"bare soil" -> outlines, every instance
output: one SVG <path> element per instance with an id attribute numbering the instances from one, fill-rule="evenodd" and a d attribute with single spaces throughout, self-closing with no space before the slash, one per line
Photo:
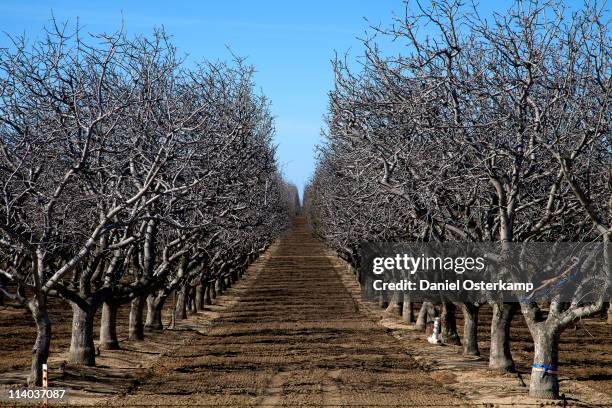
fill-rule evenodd
<path id="1" fill-rule="evenodd" d="M 245 277 L 204 311 L 193 314 L 173 330 L 148 334 L 144 342 L 127 342 L 127 306 L 120 310 L 118 327 L 122 351 L 102 351 L 97 358 L 98 367 L 81 367 L 64 364 L 70 336 L 70 309 L 59 301 L 52 308 L 53 337 L 50 371 L 51 386 L 69 389 L 69 404 L 107 406 L 364 406 L 429 407 L 458 406 L 542 406 L 551 402 L 530 400 L 516 375 L 507 376 L 487 371 L 485 358 L 464 358 L 456 346 L 430 346 L 421 334 L 392 316 L 387 316 L 375 304 L 361 301 L 358 286 L 347 266 L 308 235 L 303 220 L 297 219 L 295 228 L 284 236 L 250 267 Z M 568 406 L 593 406 L 612 403 L 612 329 L 599 319 L 587 319 L 564 336 L 561 349 L 562 391 L 566 393 Z M 29 312 L 9 306 L 0 309 L 0 392 L 24 383 L 35 334 Z M 524 324 L 518 316 L 512 328 L 513 350 L 523 380 L 527 383 L 532 346 Z M 490 311 L 484 310 L 481 319 L 481 352 L 486 356 Z"/>
<path id="2" fill-rule="evenodd" d="M 560 342 L 559 367 L 560 392 L 565 395 L 565 401 L 538 400 L 528 397 L 528 388 L 533 360 L 533 342 L 525 322 L 519 311 L 511 324 L 511 348 L 517 371 L 514 375 L 488 370 L 488 358 L 492 309 L 486 305 L 481 308 L 479 316 L 479 341 L 480 357 L 463 357 L 461 346 L 449 345 L 432 345 L 427 342 L 425 333 L 416 330 L 413 324 L 404 323 L 399 316 L 389 315 L 374 302 L 361 300 L 361 290 L 350 266 L 335 256 L 333 261 L 343 282 L 362 311 L 368 314 L 390 330 L 395 338 L 401 341 L 404 347 L 431 375 L 450 389 L 463 395 L 478 406 L 493 407 L 511 406 L 516 407 L 568 406 L 585 407 L 612 407 L 612 326 L 606 323 L 604 315 L 582 320 L 562 334 Z M 457 322 L 458 333 L 462 335 L 463 317 L 458 307 Z M 415 317 L 420 305 L 416 304 L 414 308 Z"/>
<path id="3" fill-rule="evenodd" d="M 186 345 L 157 361 L 147 382 L 128 396 L 121 396 L 108 402 L 114 405 L 137 405 L 155 402 L 162 405 L 174 404 L 228 406 L 403 406 L 422 407 L 434 403 L 438 406 L 463 406 L 464 401 L 432 379 L 387 331 L 384 327 L 360 311 L 343 284 L 320 243 L 310 238 L 301 219 L 296 228 L 272 248 L 261 271 L 254 276 L 248 290 L 241 294 L 234 307 L 225 311 L 204 335 L 192 338 Z"/>

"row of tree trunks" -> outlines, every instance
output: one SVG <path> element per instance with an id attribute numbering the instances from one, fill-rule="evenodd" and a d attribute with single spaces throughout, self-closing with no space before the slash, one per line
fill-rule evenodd
<path id="1" fill-rule="evenodd" d="M 559 394 L 559 384 L 557 375 L 558 357 L 558 348 L 560 331 L 553 325 L 543 321 L 538 323 L 531 323 L 530 330 L 534 344 L 534 362 L 530 379 L 529 395 L 536 398 L 555 399 Z M 492 312 L 489 368 L 495 370 L 503 372 L 515 372 L 515 367 L 510 348 L 510 329 L 511 323 L 520 307 L 517 303 L 506 303 L 500 302 L 491 304 Z M 479 356 L 480 352 L 478 344 L 478 330 L 479 312 L 482 304 L 474 303 L 462 303 L 462 309 L 464 322 L 463 333 L 463 355 Z M 401 295 L 394 291 L 393 295 L 387 296 L 383 293 L 379 298 L 379 306 L 386 308 L 385 312 L 394 315 L 401 315 L 405 321 L 412 322 L 414 318 L 409 294 L 405 293 Z M 448 344 L 461 344 L 456 328 L 456 305 L 451 302 L 444 302 L 441 306 L 441 332 L 442 340 Z M 424 330 L 434 319 L 438 313 L 436 306 L 430 302 L 423 302 L 421 306 L 415 327 L 420 330 Z M 607 322 L 612 324 L 612 303 L 599 309 L 602 316 L 607 312 Z"/>
<path id="2" fill-rule="evenodd" d="M 510 349 L 510 324 L 518 309 L 518 305 L 514 303 L 493 303 L 493 315 L 491 325 L 491 347 L 489 365 L 491 369 L 507 372 L 513 372 L 515 368 Z M 464 321 L 463 334 L 463 355 L 480 356 L 480 351 L 478 345 L 478 316 L 481 304 L 463 303 L 462 308 Z M 443 341 L 448 344 L 462 345 L 461 341 L 457 331 L 456 320 L 456 305 L 451 302 L 444 302 L 441 307 L 441 336 Z M 403 302 L 399 302 L 399 296 L 392 296 L 391 301 L 386 301 L 383 295 L 379 300 L 379 306 L 386 306 L 386 312 L 402 316 L 406 322 L 415 322 L 409 295 L 404 294 Z M 415 329 L 424 331 L 428 323 L 432 323 L 434 319 L 438 314 L 436 307 L 430 302 L 423 302 L 415 323 Z"/>
<path id="3" fill-rule="evenodd" d="M 389 314 L 394 315 L 401 316 L 403 321 L 410 323 L 414 323 L 415 321 L 413 309 L 413 303 L 408 292 L 402 294 L 395 292 L 391 297 L 391 301 L 386 301 L 382 294 L 379 300 L 379 305 L 386 308 L 385 312 Z"/>
<path id="4" fill-rule="evenodd" d="M 71 363 L 80 365 L 95 366 L 96 350 L 94 342 L 94 317 L 99 307 L 99 303 L 90 300 L 78 302 L 70 302 L 73 311 L 72 332 L 68 359 Z M 158 331 L 163 330 L 162 312 L 168 293 L 162 290 L 157 293 L 136 297 L 131 301 L 128 323 L 129 340 L 139 341 L 144 339 L 144 329 Z M 207 281 L 196 287 L 184 285 L 177 289 L 176 311 L 178 319 L 187 319 L 188 304 L 192 303 L 193 307 L 190 311 L 203 310 L 205 305 L 209 305 L 217 295 L 231 286 L 238 278 L 238 274 L 230 274 L 215 280 Z M 39 303 L 36 298 L 28 304 L 37 326 L 37 338 L 32 351 L 33 355 L 31 374 L 28 379 L 28 384 L 41 386 L 42 382 L 42 364 L 46 361 L 49 351 L 51 336 L 51 324 L 46 309 L 46 302 Z M 120 303 L 109 300 L 102 303 L 102 311 L 100 325 L 99 350 L 113 350 L 120 349 L 119 340 L 117 336 L 117 314 Z M 145 304 L 147 309 L 146 322 L 142 323 Z"/>

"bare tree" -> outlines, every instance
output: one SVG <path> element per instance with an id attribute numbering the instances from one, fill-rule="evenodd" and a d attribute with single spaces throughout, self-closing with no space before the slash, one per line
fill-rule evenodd
<path id="1" fill-rule="evenodd" d="M 295 198 L 277 173 L 272 143 L 273 125 L 266 99 L 253 91 L 252 68 L 239 59 L 230 64 L 205 62 L 192 69 L 185 69 L 164 31 L 155 31 L 152 36 L 128 38 L 123 32 L 84 38 L 78 28 L 69 35 L 65 26 L 54 25 L 45 39 L 27 47 L 24 39 L 14 39 L 14 50 L 3 50 L 0 59 L 0 168 L 3 195 L 0 218 L 0 272 L 20 289 L 13 293 L 3 281 L 0 291 L 29 306 L 37 326 L 30 382 L 40 385 L 41 367 L 48 357 L 51 329 L 47 311 L 47 297 L 60 296 L 72 305 L 73 317 L 70 363 L 95 365 L 93 320 L 102 305 L 101 348 L 117 348 L 116 311 L 120 305 L 130 302 L 130 338 L 142 339 L 144 299 L 155 292 L 162 299 L 175 290 L 187 297 L 193 284 L 212 278 L 230 283 L 289 222 L 291 213 L 295 213 Z M 153 321 L 161 321 L 159 300 L 153 302 Z"/>
<path id="2" fill-rule="evenodd" d="M 374 27 L 374 32 L 407 43 L 405 54 L 385 58 L 374 37 L 364 39 L 365 53 L 360 70 L 356 71 L 340 58 L 335 61 L 336 84 L 330 95 L 329 127 L 306 203 L 313 231 L 357 266 L 359 241 L 436 241 L 499 242 L 502 249 L 509 243 L 536 241 L 602 241 L 606 252 L 610 233 L 610 77 L 610 38 L 607 23 L 601 20 L 601 10 L 591 4 L 570 17 L 560 2 L 517 2 L 507 12 L 484 19 L 456 0 L 429 5 L 406 3 L 406 15 L 389 28 Z M 570 322 L 602 309 L 610 278 L 596 292 L 596 302 L 582 304 L 579 291 L 569 304 L 553 299 L 546 314 L 533 302 L 508 302 L 488 295 L 493 308 L 489 365 L 493 369 L 514 370 L 510 349 L 510 322 L 520 306 L 536 345 L 530 392 L 535 397 L 558 398 L 558 385 L 556 376 L 558 335 Z M 467 302 L 463 308 L 466 319 L 464 334 L 465 354 L 478 353 L 476 334 L 478 306 Z M 445 304 L 448 336 L 455 337 L 448 299 L 430 299 Z M 427 37 L 419 31 L 427 25 Z"/>

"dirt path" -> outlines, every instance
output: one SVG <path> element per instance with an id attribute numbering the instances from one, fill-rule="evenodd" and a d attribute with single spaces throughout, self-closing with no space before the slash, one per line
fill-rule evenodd
<path id="1" fill-rule="evenodd" d="M 175 351 L 167 354 L 154 365 L 150 375 L 132 394 L 107 400 L 108 404 L 141 405 L 259 406 L 392 406 L 396 407 L 457 406 L 465 405 L 460 399 L 431 378 L 385 329 L 359 310 L 329 260 L 322 245 L 310 237 L 302 220 L 298 220 L 294 229 L 272 248 L 263 267 L 249 278 L 249 288 L 242 293 L 234 306 L 224 311 L 209 329 Z"/>

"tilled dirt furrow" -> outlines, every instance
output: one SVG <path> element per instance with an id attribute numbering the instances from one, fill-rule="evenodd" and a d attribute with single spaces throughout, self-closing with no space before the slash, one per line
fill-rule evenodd
<path id="1" fill-rule="evenodd" d="M 232 308 L 224 311 L 204 335 L 195 337 L 191 342 L 161 359 L 154 367 L 151 375 L 134 393 L 108 402 L 129 405 L 147 404 L 170 405 L 249 406 L 395 406 L 462 406 L 467 404 L 432 379 L 385 329 L 359 311 L 327 257 L 322 245 L 310 237 L 302 220 L 297 219 L 294 230 L 284 236 L 273 252 L 267 255 L 265 264 L 258 274 L 245 278 L 251 280 L 249 288 Z"/>

